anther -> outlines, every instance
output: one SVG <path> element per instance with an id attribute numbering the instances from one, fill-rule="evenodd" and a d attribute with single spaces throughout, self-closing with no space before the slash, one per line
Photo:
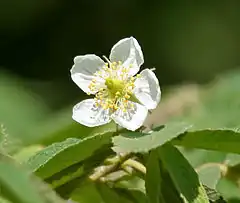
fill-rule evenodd
<path id="1" fill-rule="evenodd" d="M 130 95 L 126 94 L 125 97 L 127 99 L 131 98 L 130 97 Z"/>

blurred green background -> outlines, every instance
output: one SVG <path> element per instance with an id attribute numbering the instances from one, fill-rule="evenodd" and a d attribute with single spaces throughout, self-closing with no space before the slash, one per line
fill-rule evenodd
<path id="1" fill-rule="evenodd" d="M 205 84 L 211 81 L 220 74 L 239 67 L 240 25 L 240 1 L 236 0 L 208 1 L 161 1 L 125 0 L 117 1 L 103 0 L 99 1 L 89 0 L 34 0 L 1 0 L 0 6 L 0 123 L 3 123 L 10 134 L 25 138 L 29 142 L 36 142 L 37 134 L 51 134 L 73 123 L 71 119 L 71 106 L 87 96 L 71 81 L 69 69 L 70 71 L 75 56 L 90 53 L 108 56 L 111 48 L 117 41 L 125 37 L 134 36 L 139 42 L 143 50 L 145 61 L 144 68 L 150 68 L 155 67 L 162 89 L 171 85 L 177 85 L 189 83 L 201 83 Z M 68 137 L 76 131 L 64 131 Z"/>
<path id="2" fill-rule="evenodd" d="M 93 53 L 100 56 L 104 55 L 108 56 L 113 45 L 122 38 L 133 36 L 137 39 L 143 50 L 145 62 L 142 68 L 156 68 L 156 73 L 161 85 L 162 93 L 162 101 L 155 111 L 149 116 L 145 123 L 147 127 L 164 124 L 170 121 L 182 121 L 193 124 L 193 130 L 228 128 L 233 129 L 240 129 L 240 89 L 240 59 L 239 55 L 240 35 L 240 0 L 200 1 L 175 0 L 163 1 L 124 0 L 118 1 L 100 0 L 0 0 L 0 155 L 6 154 L 14 157 L 17 161 L 25 163 L 29 157 L 44 147 L 58 141 L 62 141 L 70 137 L 78 137 L 82 138 L 107 128 L 116 127 L 112 124 L 95 128 L 88 128 L 73 121 L 71 117 L 73 105 L 88 97 L 71 81 L 70 72 L 75 56 Z M 181 148 L 181 151 L 198 173 L 201 181 L 211 188 L 215 188 L 220 176 L 220 169 L 212 167 L 204 168 L 208 163 L 240 164 L 238 155 L 214 151 Z M 57 179 L 61 176 L 52 176 L 49 181 Z M 230 194 L 232 189 L 229 187 L 226 191 Z M 61 170 L 63 177 L 67 170 Z M 102 155 L 95 153 L 100 159 Z M 67 186 L 62 189 L 72 189 Z M 57 191 L 61 194 L 61 187 Z"/>

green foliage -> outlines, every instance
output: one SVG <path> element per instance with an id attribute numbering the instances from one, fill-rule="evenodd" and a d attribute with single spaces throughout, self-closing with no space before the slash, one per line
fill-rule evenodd
<path id="1" fill-rule="evenodd" d="M 31 182 L 30 178 L 30 174 L 19 168 L 18 168 L 12 164 L 7 162 L 1 162 L 0 165 L 0 175 L 1 191 L 1 195 L 7 199 L 15 203 L 34 203 L 32 202 L 40 203 L 44 203 L 43 199 L 41 198 L 40 194 L 38 194 L 36 189 L 33 188 Z"/>
<path id="2" fill-rule="evenodd" d="M 105 184 L 99 183 L 98 185 L 97 183 L 97 188 L 101 196 L 105 203 L 111 203 L 113 201 L 117 203 L 123 203 L 121 202 L 131 203 L 131 201 L 129 200 L 124 196 L 119 193 L 118 192 L 118 191 L 112 189 Z"/>
<path id="3" fill-rule="evenodd" d="M 0 79 L 0 124 L 5 126 L 3 127 L 7 129 L 7 133 L 13 137 L 18 139 L 21 138 L 21 140 L 24 144 L 28 144 L 34 141 L 36 132 L 37 126 L 42 120 L 45 116 L 44 115 L 47 110 L 43 103 L 40 102 L 37 95 L 35 95 L 28 90 L 26 88 L 23 82 L 18 78 L 14 78 L 7 75 L 0 74 Z"/>
<path id="4" fill-rule="evenodd" d="M 176 148 L 169 144 L 167 144 L 159 148 L 158 152 L 161 160 L 162 160 L 163 164 L 169 173 L 177 189 L 181 194 L 184 200 L 184 202 L 203 203 L 207 203 L 208 201 L 207 196 L 204 189 L 203 188 L 198 179 L 198 177 L 195 171 L 183 156 Z"/>
<path id="5" fill-rule="evenodd" d="M 130 132 L 114 137 L 113 140 L 114 145 L 113 150 L 118 153 L 121 152 L 147 152 L 162 145 L 167 142 L 181 134 L 191 127 L 189 124 L 181 123 L 170 123 L 164 126 L 160 127 L 159 127 L 149 134 L 147 132 L 146 134 L 142 133 L 135 133 Z"/>
<path id="6" fill-rule="evenodd" d="M 237 185 L 231 181 L 226 178 L 221 178 L 218 183 L 217 186 L 218 191 L 219 191 L 224 198 L 230 202 L 234 200 L 236 200 L 236 202 L 240 202 L 240 194 L 239 187 L 237 187 Z"/>
<path id="7" fill-rule="evenodd" d="M 183 113 L 150 130 L 131 132 L 124 130 L 116 131 L 113 123 L 97 128 L 87 128 L 72 122 L 69 110 L 50 115 L 45 119 L 47 109 L 31 96 L 30 92 L 25 92 L 24 88 L 17 88 L 17 84 L 13 85 L 10 89 L 4 90 L 4 86 L 8 86 L 7 80 L 2 80 L 2 96 L 7 97 L 6 91 L 12 91 L 9 102 L 12 106 L 18 94 L 23 100 L 22 108 L 11 114 L 6 117 L 2 116 L 2 124 L 0 135 L 0 202 L 21 203 L 62 203 L 68 200 L 83 203 L 107 202 L 145 203 L 213 203 L 236 202 L 240 201 L 240 169 L 240 152 L 239 109 L 240 99 L 238 95 L 240 75 L 230 75 L 224 79 L 221 79 L 212 86 L 202 88 L 199 94 L 201 97 L 199 105 L 189 112 L 182 111 Z M 17 124 L 18 114 L 23 114 L 30 104 L 36 107 L 29 107 L 29 113 L 24 114 L 22 120 Z M 0 113 L 5 115 L 6 113 L 0 102 Z M 16 108 L 21 108 L 17 104 Z"/>
<path id="8" fill-rule="evenodd" d="M 146 179 L 145 188 L 146 186 L 146 191 L 149 203 L 159 203 L 163 201 L 163 200 L 161 196 L 161 190 L 162 182 L 161 178 L 160 167 L 158 157 L 156 150 L 152 151 L 151 150 L 149 157 L 148 156 L 148 161 L 146 166 L 147 168 Z"/>
<path id="9" fill-rule="evenodd" d="M 70 138 L 60 143 L 55 143 L 47 147 L 29 159 L 27 164 L 37 175 L 44 179 L 49 177 L 55 174 L 68 167 L 84 160 L 90 157 L 96 150 L 101 148 L 101 147 L 110 143 L 110 138 L 113 132 L 109 131 L 111 132 L 106 132 L 88 137 L 84 139 Z"/>
<path id="10" fill-rule="evenodd" d="M 76 189 L 72 192 L 71 197 L 71 199 L 75 201 L 84 203 L 93 202 L 103 202 L 103 200 L 101 196 L 98 191 L 94 182 L 87 180 L 85 180 L 78 184 Z"/>
<path id="11" fill-rule="evenodd" d="M 239 143 L 240 141 L 240 131 L 237 129 L 206 129 L 207 130 L 202 130 L 192 131 L 188 132 L 173 140 L 173 144 L 180 145 L 185 147 L 196 148 L 200 148 L 204 149 L 222 151 L 232 153 L 240 153 Z"/>

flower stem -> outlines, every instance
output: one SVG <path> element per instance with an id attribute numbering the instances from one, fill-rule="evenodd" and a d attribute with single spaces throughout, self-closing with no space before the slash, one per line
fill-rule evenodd
<path id="1" fill-rule="evenodd" d="M 105 176 L 110 173 L 115 171 L 122 163 L 128 159 L 132 155 L 129 153 L 125 153 L 127 154 L 120 155 L 122 156 L 118 155 L 119 157 L 119 161 L 110 165 L 105 165 L 104 167 L 104 165 L 97 168 L 93 174 L 88 177 L 93 181 L 96 181 L 102 177 Z"/>
<path id="2" fill-rule="evenodd" d="M 129 159 L 127 160 L 121 165 L 125 166 L 129 166 L 143 173 L 144 174 L 146 174 L 146 167 L 141 163 L 137 161 L 132 159 Z"/>

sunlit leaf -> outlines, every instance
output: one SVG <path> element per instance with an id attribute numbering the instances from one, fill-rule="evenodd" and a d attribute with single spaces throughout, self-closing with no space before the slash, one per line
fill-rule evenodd
<path id="1" fill-rule="evenodd" d="M 203 187 L 200 183 L 197 174 L 188 162 L 183 156 L 176 148 L 169 144 L 166 144 L 158 149 L 158 151 L 161 161 L 162 159 L 163 164 L 168 171 L 172 179 L 178 190 L 182 195 L 184 198 L 185 202 L 192 203 L 207 203 L 209 202 L 207 196 Z"/>
<path id="2" fill-rule="evenodd" d="M 77 202 L 86 203 L 91 203 L 91 202 L 95 203 L 99 202 L 103 202 L 102 198 L 95 186 L 95 183 L 86 179 L 76 186 L 76 189 L 72 192 L 71 197 L 72 200 Z"/>
<path id="3" fill-rule="evenodd" d="M 70 138 L 64 141 L 59 143 L 55 143 L 47 147 L 29 159 L 27 163 L 30 168 L 39 176 L 44 179 L 49 177 L 72 165 L 82 161 L 87 158 L 91 156 L 95 151 L 105 145 L 111 142 L 112 131 L 100 134 L 96 134 L 92 136 L 88 137 L 84 139 Z"/>
<path id="4" fill-rule="evenodd" d="M 217 185 L 217 189 L 226 200 L 239 200 L 236 202 L 239 202 L 240 200 L 240 188 L 234 183 L 226 178 L 221 178 L 218 183 Z"/>
<path id="5" fill-rule="evenodd" d="M 30 174 L 23 170 L 17 167 L 11 163 L 1 162 L 0 165 L 0 177 L 1 195 L 2 195 L 11 201 L 15 203 L 44 203 L 44 202 L 40 196 L 40 195 L 33 186 L 32 184 L 33 184 L 30 180 Z"/>
<path id="6" fill-rule="evenodd" d="M 117 191 L 118 190 L 113 189 L 102 183 L 98 183 L 100 184 L 97 184 L 97 188 L 101 196 L 105 203 L 112 203 L 114 200 L 114 203 L 133 203 L 132 201 L 128 199 L 122 194 Z"/>
<path id="7" fill-rule="evenodd" d="M 113 150 L 116 152 L 146 152 L 150 150 L 158 147 L 171 140 L 181 134 L 185 132 L 191 127 L 189 124 L 179 123 L 171 123 L 164 126 L 162 127 L 164 128 L 157 129 L 150 134 L 146 134 L 134 132 L 132 133 L 121 134 L 118 136 L 113 137 L 113 143 L 114 145 Z"/>
<path id="8" fill-rule="evenodd" d="M 172 141 L 173 144 L 180 145 L 185 147 L 196 148 L 200 148 L 210 150 L 214 150 L 232 153 L 240 153 L 239 142 L 240 144 L 240 133 L 239 129 L 207 129 L 205 130 L 191 131 L 185 133 L 179 137 L 173 140 Z"/>
<path id="9" fill-rule="evenodd" d="M 161 178 L 159 162 L 158 155 L 156 151 L 151 151 L 147 162 L 147 171 L 145 181 L 146 181 L 145 184 L 148 201 L 150 203 L 160 203 L 161 201 L 161 190 L 162 182 Z"/>

